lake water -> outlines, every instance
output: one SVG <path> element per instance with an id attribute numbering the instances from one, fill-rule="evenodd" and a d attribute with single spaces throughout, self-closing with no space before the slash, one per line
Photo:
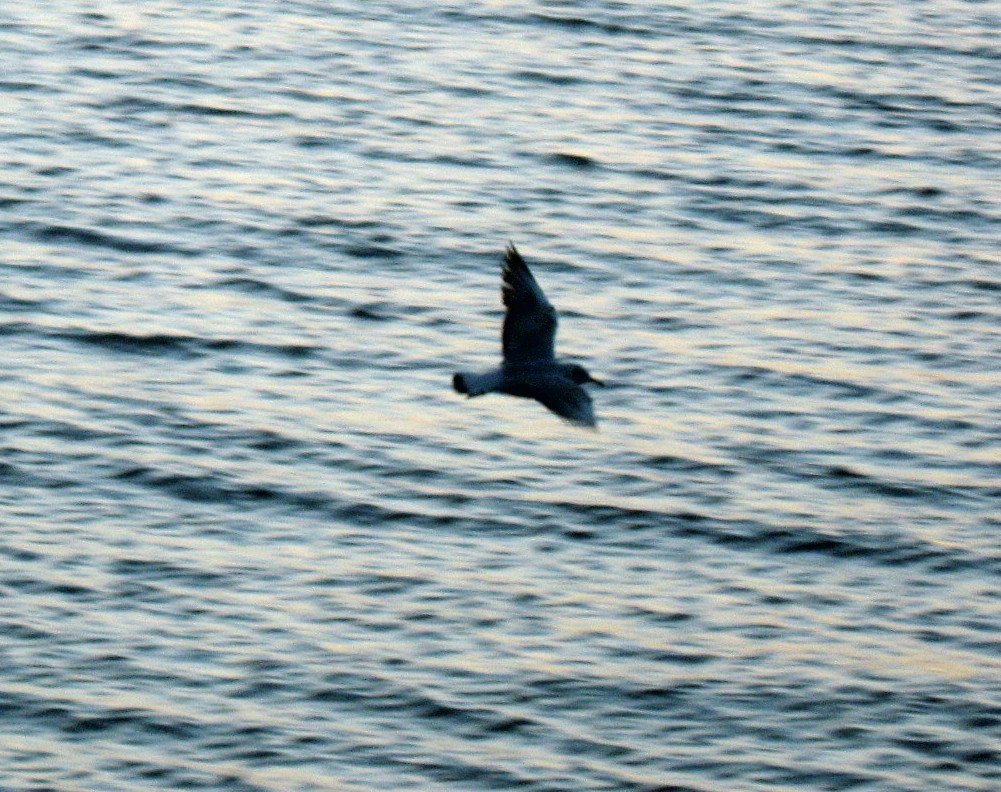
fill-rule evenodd
<path id="1" fill-rule="evenodd" d="M 7 790 L 700 790 L 997 790 L 1001 785 L 1001 64 L 999 6 L 988 2 L 440 2 L 96 2 L 4 4 L 0 27 L 0 788 Z M 494 395 L 468 402 L 450 389 L 452 371 L 491 366 L 499 354 L 501 250 L 515 241 L 563 317 L 557 346 L 610 384 L 595 393 L 600 432 L 566 426 L 536 403 Z"/>

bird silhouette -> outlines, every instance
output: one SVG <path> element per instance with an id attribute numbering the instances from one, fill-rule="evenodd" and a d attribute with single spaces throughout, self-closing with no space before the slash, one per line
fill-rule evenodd
<path id="1" fill-rule="evenodd" d="M 509 243 L 503 260 L 502 281 L 502 299 L 506 309 L 502 332 L 502 364 L 497 368 L 481 373 L 460 372 L 453 375 L 453 387 L 459 393 L 474 397 L 493 392 L 537 400 L 558 416 L 578 426 L 594 427 L 596 423 L 591 397 L 583 387 L 585 383 L 604 385 L 579 364 L 559 361 L 555 354 L 555 339 L 558 323 L 557 314 L 514 245 Z"/>

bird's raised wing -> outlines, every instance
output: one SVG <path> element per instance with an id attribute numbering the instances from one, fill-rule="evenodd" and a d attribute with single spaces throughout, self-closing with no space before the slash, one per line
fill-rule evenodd
<path id="1" fill-rule="evenodd" d="M 502 332 L 502 348 L 505 362 L 515 363 L 553 359 L 557 319 L 556 311 L 546 298 L 523 259 L 514 246 L 510 243 L 505 254 L 502 277 L 502 300 L 507 309 Z"/>
<path id="2" fill-rule="evenodd" d="M 565 379 L 558 387 L 548 387 L 540 389 L 536 397 L 547 408 L 564 419 L 579 426 L 596 427 L 596 422 L 591 397 L 582 386 Z"/>

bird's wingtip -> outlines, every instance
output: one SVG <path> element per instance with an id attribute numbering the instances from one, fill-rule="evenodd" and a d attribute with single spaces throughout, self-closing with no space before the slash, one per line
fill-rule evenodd
<path id="1" fill-rule="evenodd" d="M 509 240 L 506 248 L 505 249 L 504 261 L 509 265 L 519 265 L 524 264 L 524 260 L 514 244 L 514 243 Z"/>

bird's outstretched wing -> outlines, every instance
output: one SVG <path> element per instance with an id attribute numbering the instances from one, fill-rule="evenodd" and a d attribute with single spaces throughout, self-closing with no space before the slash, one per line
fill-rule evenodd
<path id="1" fill-rule="evenodd" d="M 548 301 L 523 259 L 512 243 L 508 245 L 505 254 L 502 277 L 502 300 L 507 309 L 502 332 L 502 348 L 505 362 L 514 363 L 554 359 L 554 346 L 557 323 L 557 313 Z"/>
<path id="2" fill-rule="evenodd" d="M 540 390 L 536 397 L 543 405 L 556 414 L 569 422 L 579 426 L 596 427 L 596 422 L 591 397 L 581 385 L 565 380 L 559 387 L 548 387 Z"/>

